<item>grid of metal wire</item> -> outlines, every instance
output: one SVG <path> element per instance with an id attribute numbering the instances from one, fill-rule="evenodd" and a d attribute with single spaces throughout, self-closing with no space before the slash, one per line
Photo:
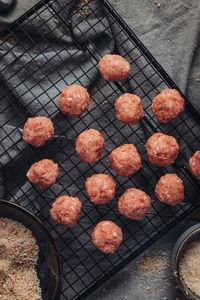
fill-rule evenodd
<path id="1" fill-rule="evenodd" d="M 3 178 L 4 198 L 14 201 L 30 210 L 43 220 L 57 242 L 61 253 L 63 268 L 63 289 L 61 299 L 83 299 L 104 281 L 149 246 L 165 232 L 171 228 L 198 205 L 199 195 L 199 183 L 192 176 L 188 170 L 188 159 L 199 147 L 199 134 L 200 126 L 196 119 L 198 115 L 187 100 L 186 110 L 181 116 L 167 125 L 160 125 L 153 116 L 150 108 L 153 97 L 167 87 L 177 88 L 173 82 L 124 22 L 107 2 L 102 0 L 97 3 L 95 9 L 91 0 L 72 12 L 69 19 L 63 18 L 62 9 L 52 1 L 45 1 L 41 2 L 2 33 L 1 46 L 6 50 L 1 56 L 1 74 L 6 78 L 7 92 L 2 88 L 1 100 L 6 98 L 7 102 L 3 102 L 0 115 L 1 123 L 1 157 Z M 89 32 L 100 26 L 111 32 L 110 39 L 100 39 L 108 48 L 111 44 L 110 52 L 119 53 L 129 61 L 133 72 L 126 82 L 110 83 L 100 79 L 93 78 L 93 73 L 85 72 L 81 65 L 77 74 L 77 67 L 69 70 L 77 84 L 83 84 L 82 80 L 85 76 L 94 84 L 88 88 L 92 99 L 92 104 L 85 114 L 78 118 L 68 118 L 61 114 L 57 114 L 58 108 L 58 97 L 61 91 L 57 86 L 58 81 L 69 84 L 65 78 L 58 73 L 51 63 L 51 59 L 56 59 L 62 63 L 62 53 L 54 49 L 54 44 L 50 47 L 55 53 L 53 58 L 44 57 L 49 68 L 49 74 L 43 73 L 44 66 L 37 63 L 37 56 L 45 55 L 34 40 L 34 34 L 31 30 L 31 24 L 37 17 L 38 23 L 38 28 L 47 28 L 49 20 L 45 21 L 40 17 L 47 9 L 57 21 L 54 30 L 61 25 L 69 31 L 73 26 L 73 16 L 78 15 L 79 22 L 75 29 L 81 31 L 82 25 L 87 25 L 87 29 L 82 32 L 86 42 L 82 43 L 73 36 L 74 43 L 78 49 L 82 49 L 91 62 L 91 70 L 96 69 L 101 53 L 91 47 Z M 145 150 L 145 143 L 148 137 L 158 130 L 175 136 L 180 146 L 180 154 L 175 164 L 171 167 L 159 168 L 152 165 L 148 162 Z M 24 123 L 31 114 L 32 106 L 37 101 L 38 110 L 34 114 L 40 114 L 41 110 L 46 115 L 52 118 L 55 128 L 55 137 L 46 146 L 36 149 L 28 145 L 24 149 L 24 144 L 21 136 Z M 136 222 L 127 219 L 120 215 L 117 209 L 117 200 L 127 187 L 135 187 L 145 191 L 152 197 L 152 208 L 142 221 Z M 52 222 L 49 215 L 49 210 L 54 199 L 65 193 L 80 197 L 83 204 L 82 212 L 77 225 L 71 229 L 64 229 Z M 124 237 L 123 243 L 117 252 L 111 255 L 105 255 L 96 249 L 91 242 L 91 232 L 95 225 L 102 219 L 108 219 L 116 222 L 122 228 Z M 134 142 L 143 160 L 141 170 L 133 176 L 128 178 L 123 178 L 117 175 L 110 167 L 109 154 L 116 146 Z M 79 133 L 88 128 L 95 128 L 103 134 L 106 144 L 104 155 L 100 162 L 91 165 L 83 162 L 78 158 L 75 152 L 75 140 Z M 107 173 L 113 176 L 117 184 L 117 193 L 115 199 L 109 204 L 102 206 L 94 206 L 88 199 L 84 186 L 85 179 L 93 173 Z M 42 191 L 28 183 L 24 189 L 25 174 L 32 163 L 46 157 L 58 162 L 60 170 L 60 176 L 56 184 L 47 191 Z M 185 199 L 179 206 L 171 207 L 163 204 L 155 199 L 154 191 L 155 185 L 160 176 L 168 172 L 175 172 L 183 179 L 185 187 Z M 127 91 L 137 94 L 142 98 L 145 112 L 145 118 L 137 126 L 128 126 L 121 123 L 116 119 L 114 108 L 114 102 L 119 95 Z M 33 91 L 34 87 L 26 86 L 26 80 L 21 81 L 21 75 L 26 71 L 26 78 L 39 75 L 40 94 L 36 96 Z M 32 100 L 22 106 L 15 97 L 16 90 L 18 94 L 21 90 L 20 98 L 26 96 Z M 22 60 L 23 56 L 27 56 L 27 67 L 30 62 L 35 63 L 34 75 L 30 72 Z M 23 52 L 19 55 L 17 51 L 20 40 L 20 35 L 26 38 L 24 45 Z M 40 30 L 40 40 L 49 44 L 50 35 Z M 91 16 L 97 17 L 97 23 L 90 24 Z M 98 11 L 104 9 L 104 18 L 99 18 Z M 24 24 L 30 25 L 30 31 L 24 30 Z M 13 59 L 8 64 L 6 58 L 8 56 Z M 42 84 L 42 80 L 46 80 L 46 90 Z M 45 98 L 47 102 L 40 102 L 41 96 Z M 56 72 L 57 78 L 51 79 Z M 23 181 L 19 175 L 24 174 Z M 109 22 L 105 24 L 105 16 Z M 49 104 L 53 110 L 49 111 Z M 69 58 L 73 57 L 70 51 Z M 16 62 L 18 67 L 16 72 Z"/>

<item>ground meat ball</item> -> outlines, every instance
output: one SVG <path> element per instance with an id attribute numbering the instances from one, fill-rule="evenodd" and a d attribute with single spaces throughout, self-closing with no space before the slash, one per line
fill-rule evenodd
<path id="1" fill-rule="evenodd" d="M 148 156 L 149 161 L 153 164 L 159 166 L 168 166 L 174 163 L 174 162 L 178 155 L 179 151 L 179 146 L 175 138 L 162 133 L 154 133 L 148 140 L 146 144 L 146 148 Z"/>
<path id="2" fill-rule="evenodd" d="M 107 54 L 100 60 L 99 65 L 99 70 L 103 78 L 108 81 L 120 81 L 126 79 L 130 74 L 130 65 L 128 61 L 127 61 L 122 57 L 118 55 Z"/>
<path id="3" fill-rule="evenodd" d="M 86 179 L 86 189 L 91 201 L 96 204 L 104 204 L 109 202 L 114 198 L 116 190 L 116 184 L 112 177 L 108 175 L 104 174 L 96 174 Z"/>
<path id="4" fill-rule="evenodd" d="M 140 169 L 141 165 L 141 158 L 136 148 L 133 144 L 125 144 L 113 150 L 110 155 L 111 165 L 112 167 L 115 171 L 117 173 L 121 176 L 127 177 L 132 175 L 138 171 Z"/>
<path id="5" fill-rule="evenodd" d="M 65 195 L 63 195 L 55 200 L 50 211 L 51 217 L 55 222 L 63 226 L 63 227 L 67 227 L 71 228 L 72 227 L 76 224 L 80 214 L 82 205 L 81 201 L 77 198 L 72 197 Z"/>
<path id="6" fill-rule="evenodd" d="M 114 253 L 122 242 L 123 236 L 122 232 L 119 226 L 113 222 L 109 221 L 101 221 L 101 222 L 97 224 L 92 233 L 92 241 L 95 246 L 101 251 L 105 253 Z"/>
<path id="7" fill-rule="evenodd" d="M 142 117 L 143 119 L 144 113 L 141 100 L 138 96 L 132 94 L 126 93 L 122 95 L 116 100 L 115 107 L 116 115 L 119 120 L 120 121 L 126 124 L 134 124 L 138 123 Z"/>
<path id="8" fill-rule="evenodd" d="M 155 192 L 156 196 L 160 201 L 174 206 L 181 202 L 184 198 L 184 188 L 183 181 L 175 174 L 166 174 L 160 178 L 155 188 Z"/>
<path id="9" fill-rule="evenodd" d="M 37 185 L 42 189 L 45 189 L 50 187 L 55 183 L 57 178 L 58 178 L 59 174 L 58 164 L 55 163 L 51 160 L 47 159 L 43 159 L 43 160 L 37 162 L 33 164 L 30 168 L 27 173 L 27 178 L 28 176 L 29 181 Z"/>
<path id="10" fill-rule="evenodd" d="M 149 196 L 144 192 L 138 189 L 132 188 L 128 188 L 120 198 L 118 204 L 118 208 L 121 214 L 128 218 L 135 220 L 140 220 L 145 217 L 146 213 L 150 209 L 151 205 L 151 200 Z"/>
<path id="11" fill-rule="evenodd" d="M 151 108 L 153 113 L 160 122 L 165 123 L 166 123 L 172 120 L 182 113 L 184 110 L 185 104 L 185 100 L 183 99 L 178 91 L 174 89 L 165 89 L 165 90 L 155 97 L 155 99 L 153 100 Z"/>
<path id="12" fill-rule="evenodd" d="M 79 116 L 84 113 L 84 112 L 90 103 L 90 98 L 89 94 L 85 88 L 79 85 L 71 85 L 69 86 L 63 90 L 59 98 L 59 106 L 61 111 L 65 114 L 69 116 L 74 117 Z"/>
<path id="13" fill-rule="evenodd" d="M 84 161 L 89 163 L 93 163 L 98 161 L 102 156 L 105 144 L 102 134 L 96 130 L 92 129 L 90 129 L 81 133 L 78 137 L 76 143 L 76 151 L 79 157 Z"/>
<path id="14" fill-rule="evenodd" d="M 199 180 L 200 178 L 200 151 L 196 151 L 193 156 L 189 159 L 189 164 L 190 170 L 194 176 L 198 178 Z"/>
<path id="15" fill-rule="evenodd" d="M 43 116 L 37 116 L 39 117 L 29 118 L 25 124 L 23 131 L 23 138 L 25 142 L 32 145 L 36 147 L 42 146 L 48 141 L 52 139 L 54 133 L 54 129 L 52 121 L 48 118 Z"/>

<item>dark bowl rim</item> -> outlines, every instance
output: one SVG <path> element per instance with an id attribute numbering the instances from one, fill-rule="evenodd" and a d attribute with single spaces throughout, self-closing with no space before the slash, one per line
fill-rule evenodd
<path id="1" fill-rule="evenodd" d="M 36 221 L 42 228 L 45 232 L 47 236 L 54 248 L 56 255 L 56 260 L 58 268 L 58 277 L 59 279 L 56 285 L 56 289 L 55 297 L 50 299 L 51 300 L 59 300 L 61 295 L 62 290 L 63 276 L 63 271 L 61 262 L 61 258 L 59 250 L 51 234 L 42 221 L 36 216 L 23 207 L 18 204 L 11 202 L 6 200 L 0 199 L 0 205 L 2 204 L 6 205 L 10 207 L 14 207 L 18 210 L 20 210 L 24 212 L 24 213 L 28 215 L 28 217 Z"/>
<path id="2" fill-rule="evenodd" d="M 200 297 L 198 296 L 184 284 L 180 277 L 179 270 L 179 266 L 180 260 L 184 251 L 189 244 L 200 234 L 200 223 L 197 224 L 190 227 L 185 231 L 184 231 L 178 239 L 174 246 L 173 251 L 173 255 L 172 260 L 174 272 L 174 276 L 180 289 L 186 297 L 187 299 L 194 300 L 200 300 Z"/>

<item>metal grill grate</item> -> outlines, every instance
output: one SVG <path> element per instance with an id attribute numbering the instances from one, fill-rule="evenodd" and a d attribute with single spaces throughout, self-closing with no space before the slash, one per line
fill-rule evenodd
<path id="1" fill-rule="evenodd" d="M 83 299 L 105 280 L 130 261 L 189 213 L 198 205 L 200 186 L 187 169 L 187 160 L 199 146 L 199 131 L 198 114 L 187 100 L 185 113 L 167 125 L 160 125 L 153 116 L 150 108 L 153 97 L 167 87 L 177 88 L 174 83 L 114 10 L 107 1 L 102 0 L 98 2 L 88 1 L 77 8 L 60 7 L 56 1 L 42 1 L 2 33 L 1 52 L 1 94 L 0 98 L 2 103 L 0 116 L 1 122 L 1 155 L 4 195 L 5 199 L 14 201 L 30 210 L 43 220 L 58 244 L 61 254 L 63 266 L 63 289 L 61 299 Z M 144 146 L 148 137 L 159 130 L 176 138 L 180 146 L 180 154 L 174 166 L 163 168 L 155 167 L 148 162 Z M 93 83 L 87 86 L 93 101 L 87 112 L 78 118 L 68 118 L 58 112 L 58 97 L 63 88 L 69 84 L 68 75 L 77 83 L 86 86 L 86 82 Z M 117 200 L 127 187 L 141 188 L 152 197 L 152 207 L 143 221 L 135 222 L 127 219 L 120 215 L 117 209 Z M 49 210 L 54 199 L 65 193 L 79 197 L 84 205 L 77 225 L 71 229 L 64 229 L 52 222 L 49 215 Z M 124 241 L 118 251 L 111 255 L 103 255 L 91 243 L 91 232 L 95 225 L 104 218 L 114 221 L 123 229 Z M 125 143 L 134 143 L 143 159 L 141 171 L 129 178 L 118 177 L 110 167 L 109 154 L 114 148 Z M 24 143 L 22 139 L 22 127 L 29 116 L 42 114 L 51 117 L 55 127 L 55 137 L 46 146 L 36 149 Z M 103 134 L 106 144 L 104 155 L 100 162 L 90 165 L 79 160 L 75 152 L 75 141 L 78 134 L 88 128 L 95 128 Z M 113 176 L 117 184 L 117 193 L 114 201 L 104 206 L 95 206 L 88 200 L 84 185 L 85 179 L 92 174 L 104 172 Z M 106 82 L 98 76 L 97 63 L 105 50 L 109 52 L 119 53 L 131 63 L 132 74 L 127 81 L 116 83 Z M 175 172 L 183 179 L 185 187 L 185 201 L 176 207 L 170 207 L 161 203 L 155 199 L 154 191 L 155 185 L 160 176 L 168 172 Z M 114 103 L 118 96 L 127 91 L 139 95 L 142 99 L 146 117 L 136 126 L 128 126 L 121 123 L 115 118 Z M 43 158 L 50 158 L 59 163 L 60 175 L 56 184 L 46 191 L 42 191 L 26 181 L 25 174 L 32 163 Z M 70 51 L 67 45 L 68 41 L 61 42 L 68 32 L 75 44 Z M 94 42 L 89 38 L 100 28 L 103 35 L 98 35 L 98 42 Z M 65 75 L 59 73 L 62 65 L 67 69 Z M 66 18 L 62 10 L 68 10 L 70 17 Z M 84 59 L 89 63 L 89 69 L 85 70 Z M 52 41 L 52 37 L 59 31 L 60 36 Z M 48 26 L 51 20 L 55 21 L 54 28 Z M 49 18 L 44 20 L 43 16 L 48 10 Z M 80 50 L 80 61 L 75 61 Z M 60 50 L 56 49 L 55 42 L 60 46 Z M 35 39 L 35 30 L 40 41 Z M 29 78 L 34 79 L 29 87 Z M 34 27 L 38 21 L 38 28 Z M 20 101 L 27 98 L 27 102 Z"/>

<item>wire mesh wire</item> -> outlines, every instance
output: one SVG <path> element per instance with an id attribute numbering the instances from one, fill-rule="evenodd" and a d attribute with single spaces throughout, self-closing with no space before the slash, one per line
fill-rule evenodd
<path id="1" fill-rule="evenodd" d="M 188 158 L 198 149 L 200 126 L 191 111 L 191 103 L 187 102 L 185 113 L 167 125 L 159 124 L 152 114 L 150 107 L 153 98 L 166 87 L 177 88 L 173 82 L 108 3 L 101 0 L 94 5 L 93 1 L 86 1 L 77 8 L 71 11 L 70 19 L 66 19 L 62 12 L 63 8 L 51 1 L 44 1 L 3 33 L 1 45 L 5 50 L 1 56 L 1 74 L 6 80 L 1 87 L 2 94 L 1 99 L 8 99 L 2 103 L 0 116 L 1 122 L 1 156 L 3 180 L 4 198 L 16 202 L 30 210 L 42 219 L 52 234 L 58 245 L 61 253 L 63 269 L 63 289 L 61 299 L 83 299 L 105 280 L 140 253 L 197 206 L 199 198 L 199 184 L 188 170 Z M 54 49 L 54 42 L 50 47 L 51 37 L 60 26 L 64 35 L 74 28 L 73 40 L 76 47 L 72 52 L 65 48 L 70 60 L 81 49 L 90 62 L 90 68 L 86 71 L 79 62 L 71 68 L 69 64 L 65 71 L 75 78 L 73 82 L 84 85 L 85 77 L 93 84 L 88 87 L 92 99 L 92 103 L 86 113 L 78 118 L 68 118 L 58 112 L 59 83 L 68 85 L 67 75 L 63 76 L 52 62 L 56 59 L 59 64 L 67 65 L 68 60 L 63 61 L 63 50 Z M 110 83 L 94 76 L 93 69 L 97 70 L 97 64 L 102 53 L 92 47 L 90 36 L 99 27 L 112 34 L 103 37 L 99 36 L 99 42 L 110 48 L 110 52 L 119 53 L 131 63 L 132 75 L 125 81 L 117 83 Z M 155 167 L 148 162 L 145 147 L 146 139 L 158 130 L 174 136 L 180 145 L 180 155 L 173 166 L 162 168 Z M 152 207 L 143 221 L 135 222 L 123 217 L 117 210 L 117 200 L 128 187 L 136 187 L 148 193 L 152 199 Z M 22 138 L 22 129 L 27 118 L 32 115 L 33 110 L 35 115 L 43 114 L 52 118 L 55 128 L 55 137 L 46 146 L 36 149 L 28 145 L 24 146 Z M 51 221 L 49 214 L 49 210 L 54 199 L 65 193 L 79 197 L 84 205 L 77 225 L 71 229 L 64 229 Z M 91 232 L 95 225 L 102 219 L 108 219 L 117 223 L 123 230 L 124 240 L 118 251 L 111 255 L 104 255 L 91 244 Z M 110 167 L 109 154 L 116 146 L 134 142 L 143 160 L 141 170 L 133 176 L 126 178 L 119 177 Z M 103 134 L 106 144 L 103 158 L 98 163 L 88 164 L 81 161 L 75 153 L 75 141 L 79 133 L 89 128 L 95 128 Z M 106 173 L 112 175 L 117 183 L 117 191 L 115 199 L 107 205 L 95 206 L 88 199 L 84 186 L 86 178 L 94 173 Z M 26 181 L 25 174 L 32 163 L 43 158 L 50 158 L 59 163 L 60 174 L 58 182 L 51 188 L 43 192 Z M 155 200 L 154 189 L 159 177 L 168 172 L 175 172 L 183 179 L 185 188 L 185 200 L 174 208 Z M 118 96 L 127 91 L 139 95 L 143 102 L 145 117 L 139 124 L 132 126 L 122 124 L 115 118 L 114 103 Z M 31 24 L 38 19 L 38 29 L 40 40 L 43 44 L 42 52 L 35 39 Z M 29 88 L 26 79 L 36 77 L 37 95 L 34 84 Z M 41 16 L 47 9 L 51 16 L 45 22 Z M 54 56 L 47 56 L 46 45 L 54 52 Z M 56 19 L 54 28 L 49 28 L 49 19 Z M 28 104 L 19 102 L 20 96 L 29 99 Z M 42 65 L 38 63 L 37 56 L 43 56 L 44 61 Z M 23 44 L 23 51 L 18 53 L 18 44 Z M 28 67 L 30 62 L 35 66 L 31 73 Z M 79 20 L 73 28 L 73 17 Z M 82 35 L 82 42 L 76 38 L 76 34 Z M 100 17 L 99 11 L 104 9 L 104 16 Z M 61 36 L 55 42 L 60 43 Z M 37 108 L 33 107 L 37 101 Z"/>

